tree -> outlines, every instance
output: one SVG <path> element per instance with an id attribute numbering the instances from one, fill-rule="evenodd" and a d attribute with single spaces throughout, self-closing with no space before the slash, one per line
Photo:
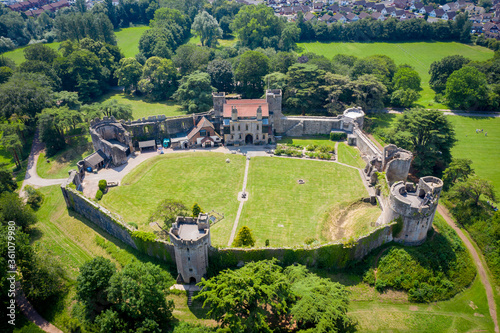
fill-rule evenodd
<path id="1" fill-rule="evenodd" d="M 410 89 L 414 90 L 416 92 L 421 90 L 421 85 L 420 87 L 421 81 L 420 77 L 418 74 L 413 68 L 404 66 L 399 66 L 399 67 L 394 76 L 393 81 L 394 90 L 398 90 L 401 89 L 405 90 Z"/>
<path id="2" fill-rule="evenodd" d="M 109 280 L 116 271 L 115 265 L 108 259 L 101 257 L 96 257 L 84 263 L 80 268 L 80 273 L 77 279 L 76 291 L 77 297 L 84 305 L 88 315 L 92 318 L 106 309 L 109 308 L 110 304 L 108 297 Z"/>
<path id="3" fill-rule="evenodd" d="M 291 290 L 297 299 L 290 309 L 292 316 L 300 330 L 322 333 L 333 332 L 352 332 L 356 331 L 356 322 L 347 315 L 349 300 L 349 292 L 339 283 L 330 281 L 329 279 L 321 278 L 314 274 L 308 272 L 305 266 L 300 265 L 296 266 L 290 266 L 283 271 L 291 283 Z"/>
<path id="4" fill-rule="evenodd" d="M 387 88 L 376 76 L 372 75 L 363 75 L 356 80 L 352 82 L 353 88 L 353 95 L 356 100 L 356 104 L 360 106 L 365 110 L 382 109 L 384 106 L 383 100 L 387 95 Z"/>
<path id="5" fill-rule="evenodd" d="M 59 92 L 54 92 L 52 96 L 55 104 L 60 107 L 64 107 L 65 106 L 72 110 L 79 110 L 81 106 L 81 103 L 78 98 L 78 93 L 74 92 L 65 91 L 61 91 Z M 80 119 L 77 120 L 81 120 L 81 117 Z"/>
<path id="6" fill-rule="evenodd" d="M 32 118 L 38 113 L 51 104 L 51 95 L 52 91 L 49 83 L 45 76 L 36 74 L 26 73 L 16 73 L 8 81 L 0 86 L 0 115 L 8 119 L 12 114 L 16 114 L 20 116 L 26 115 Z"/>
<path id="7" fill-rule="evenodd" d="M 5 66 L 1 66 L 3 67 L 0 67 L 0 84 L 1 84 L 8 81 L 11 76 L 13 75 L 13 70 L 9 67 Z"/>
<path id="8" fill-rule="evenodd" d="M 134 58 L 122 58 L 120 62 L 119 66 L 115 73 L 115 77 L 118 78 L 118 85 L 125 86 L 125 92 L 129 93 L 135 90 L 140 79 L 142 74 L 142 65 Z"/>
<path id="9" fill-rule="evenodd" d="M 43 112 L 37 116 L 38 121 L 38 125 L 40 136 L 40 140 L 45 143 L 47 156 L 52 156 L 64 148 L 66 144 L 64 136 L 64 130 L 62 124 L 58 123 L 57 119 L 59 115 L 57 108 L 53 108 L 51 109 L 44 109 L 44 112 Z"/>
<path id="10" fill-rule="evenodd" d="M 166 199 L 161 201 L 149 219 L 150 223 L 157 222 L 163 223 L 166 229 L 170 228 L 176 220 L 177 216 L 188 216 L 188 209 L 182 202 L 171 199 Z"/>
<path id="11" fill-rule="evenodd" d="M 420 97 L 420 96 L 415 90 L 411 89 L 400 89 L 394 91 L 391 96 L 391 104 L 395 106 L 403 107 L 408 108 L 406 107 L 411 107 Z"/>
<path id="12" fill-rule="evenodd" d="M 470 176 L 465 181 L 456 183 L 451 189 L 450 196 L 451 198 L 460 200 L 465 202 L 470 200 L 475 206 L 478 206 L 481 196 L 488 198 L 494 202 L 496 201 L 496 197 L 494 188 L 491 182 L 487 180 L 482 179 L 476 176 Z"/>
<path id="13" fill-rule="evenodd" d="M 284 28 L 281 33 L 281 37 L 278 46 L 279 49 L 284 51 L 288 51 L 293 50 L 296 46 L 296 42 L 300 41 L 299 40 L 301 31 L 300 30 L 295 23 L 291 22 L 284 24 Z"/>
<path id="14" fill-rule="evenodd" d="M 390 142 L 395 144 L 405 149 L 412 151 L 415 157 L 412 163 L 412 165 L 418 176 L 431 175 L 439 175 L 447 166 L 451 161 L 451 149 L 456 141 L 453 126 L 443 114 L 437 110 L 429 110 L 418 108 L 413 108 L 403 113 L 402 117 L 397 119 L 392 130 L 388 135 Z"/>
<path id="15" fill-rule="evenodd" d="M 223 32 L 215 18 L 205 11 L 203 11 L 196 15 L 192 25 L 192 29 L 197 33 L 203 46 L 213 47 L 217 45 L 217 39 L 222 37 Z"/>
<path id="16" fill-rule="evenodd" d="M 446 88 L 445 95 L 450 107 L 466 110 L 480 108 L 486 106 L 488 101 L 488 90 L 489 92 L 486 75 L 480 72 L 475 67 L 466 66 L 452 73 L 449 77 L 446 83 Z"/>
<path id="17" fill-rule="evenodd" d="M 0 215 L 2 219 L 2 224 L 5 225 L 10 221 L 15 221 L 16 225 L 24 229 L 25 229 L 37 222 L 37 217 L 31 208 L 25 204 L 21 198 L 15 193 L 5 192 L 0 195 Z"/>
<path id="18" fill-rule="evenodd" d="M 0 165 L 0 195 L 5 192 L 12 192 L 17 188 L 17 184 L 13 177 L 12 172 L 5 167 L 5 165 Z"/>
<path id="19" fill-rule="evenodd" d="M 471 166 L 473 160 L 467 159 L 456 159 L 452 159 L 452 160 L 448 167 L 444 171 L 442 180 L 444 184 L 442 188 L 446 191 L 452 187 L 452 186 L 458 182 L 462 182 L 466 180 L 470 176 L 474 175 L 474 171 Z"/>
<path id="20" fill-rule="evenodd" d="M 243 226 L 238 233 L 235 238 L 233 242 L 232 246 L 237 247 L 253 247 L 255 244 L 255 240 L 249 228 L 245 226 Z"/>
<path id="21" fill-rule="evenodd" d="M 146 62 L 143 68 L 143 72 L 141 81 L 139 81 L 139 89 L 142 93 L 146 94 L 148 99 L 155 100 L 162 100 L 170 97 L 175 92 L 176 88 L 177 71 L 170 59 L 164 59 L 157 57 L 151 57 Z"/>
<path id="22" fill-rule="evenodd" d="M 212 94 L 215 90 L 211 85 L 210 75 L 207 73 L 197 71 L 182 78 L 179 87 L 173 96 L 183 107 L 191 113 L 208 111 L 212 106 L 213 101 Z"/>
<path id="23" fill-rule="evenodd" d="M 195 219 L 196 218 L 200 215 L 199 214 L 203 212 L 201 208 L 198 204 L 199 203 L 194 203 L 194 205 L 192 207 L 192 215 Z"/>
<path id="24" fill-rule="evenodd" d="M 359 59 L 355 62 L 351 72 L 351 76 L 353 79 L 357 79 L 364 75 L 370 74 L 374 76 L 380 80 L 386 87 L 390 91 L 392 91 L 392 81 L 397 69 L 395 64 L 393 60 L 387 56 L 383 55 L 373 55 L 363 59 Z"/>
<path id="25" fill-rule="evenodd" d="M 294 110 L 299 111 L 303 115 L 306 113 L 314 113 L 324 105 L 327 96 L 324 89 L 325 81 L 324 82 L 325 71 L 320 69 L 316 65 L 304 64 L 294 64 L 289 69 L 286 75 L 287 85 L 285 92 L 285 101 L 288 106 Z"/>
<path id="26" fill-rule="evenodd" d="M 269 58 L 260 52 L 254 51 L 247 51 L 241 55 L 239 63 L 235 71 L 235 80 L 241 84 L 240 88 L 246 97 L 249 98 L 261 96 L 263 92 L 264 83 L 262 79 L 268 72 L 269 62 Z M 247 6 L 251 8 L 255 6 Z"/>
<path id="27" fill-rule="evenodd" d="M 37 43 L 39 44 L 34 44 L 23 49 L 24 56 L 27 61 L 41 61 L 50 64 L 52 64 L 55 59 L 59 56 L 57 52 L 53 49 L 41 43 Z"/>
<path id="28" fill-rule="evenodd" d="M 198 46 L 193 44 L 184 44 L 178 48 L 172 60 L 176 68 L 179 68 L 179 71 L 182 76 L 193 72 L 197 70 L 205 70 L 206 66 L 213 57 L 213 51 L 207 47 Z"/>
<path id="29" fill-rule="evenodd" d="M 277 47 L 282 31 L 284 24 L 282 20 L 276 16 L 272 8 L 268 7 L 264 4 L 261 4 L 257 6 L 244 6 L 236 15 L 230 27 L 237 34 L 242 46 L 246 46 L 252 49 L 259 47 Z"/>
<path id="30" fill-rule="evenodd" d="M 468 63 L 470 62 L 470 60 L 460 55 L 446 57 L 438 61 L 433 62 L 430 67 L 429 71 L 430 77 L 429 84 L 431 88 L 437 93 L 442 93 L 446 88 L 446 83 L 449 77 L 454 71 L 458 70 Z"/>
<path id="31" fill-rule="evenodd" d="M 283 52 L 279 52 L 274 56 L 270 59 L 270 69 L 275 72 L 280 72 L 284 74 L 286 74 L 291 66 L 297 62 L 297 55 L 291 52 L 285 52 L 281 51 Z"/>
<path id="32" fill-rule="evenodd" d="M 271 332 L 285 322 L 290 305 L 293 300 L 288 281 L 282 272 L 282 268 L 276 264 L 276 259 L 248 263 L 243 267 L 237 270 L 226 270 L 207 280 L 203 279 L 198 285 L 203 288 L 195 298 L 204 300 L 203 306 L 209 306 L 208 316 L 220 323 L 221 327 L 229 328 L 231 332 Z"/>
<path id="33" fill-rule="evenodd" d="M 145 264 L 135 261 L 124 267 L 121 271 L 117 271 L 109 280 L 109 286 L 107 289 L 108 299 L 112 304 L 112 309 L 117 312 L 124 321 L 130 331 L 139 332 L 137 331 L 147 332 L 164 330 L 170 323 L 172 319 L 172 313 L 174 306 L 173 300 L 166 300 L 166 296 L 170 293 L 168 289 L 172 282 L 168 274 L 158 266 L 149 263 Z"/>
<path id="34" fill-rule="evenodd" d="M 280 72 L 274 72 L 269 74 L 268 74 L 264 77 L 264 81 L 267 89 L 280 89 L 284 91 L 287 85 L 287 76 L 284 74 Z"/>
<path id="35" fill-rule="evenodd" d="M 211 80 L 211 85 L 219 92 L 232 92 L 234 87 L 234 75 L 231 63 L 228 61 L 223 59 L 217 58 L 209 63 L 207 67 L 207 71 L 210 76 Z"/>
<path id="36" fill-rule="evenodd" d="M 129 104 L 118 103 L 118 100 L 112 99 L 104 102 L 97 106 L 100 111 L 104 116 L 111 117 L 111 116 L 117 119 L 129 120 L 133 119 L 132 114 L 132 106 Z"/>
<path id="37" fill-rule="evenodd" d="M 5 131 L 6 126 L 2 126 L 4 127 L 4 132 L 0 140 L 2 146 L 6 150 L 10 152 L 15 162 L 17 169 L 21 168 L 20 155 L 22 158 L 22 150 L 23 146 L 21 140 L 18 135 L 18 134 L 11 131 Z"/>

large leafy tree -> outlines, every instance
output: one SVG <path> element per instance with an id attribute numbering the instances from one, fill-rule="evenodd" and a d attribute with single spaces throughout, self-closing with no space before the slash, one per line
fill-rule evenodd
<path id="1" fill-rule="evenodd" d="M 146 94 L 147 98 L 154 100 L 160 100 L 168 98 L 175 92 L 177 83 L 176 81 L 177 77 L 177 71 L 170 59 L 164 59 L 157 57 L 151 57 L 146 62 L 143 68 L 142 78 L 138 85 L 141 92 Z"/>
<path id="2" fill-rule="evenodd" d="M 31 208 L 23 202 L 23 200 L 19 197 L 17 193 L 5 192 L 0 196 L 0 216 L 2 220 L 2 224 L 5 225 L 10 221 L 15 221 L 16 225 L 24 229 L 32 225 L 37 222 L 37 217 Z"/>
<path id="3" fill-rule="evenodd" d="M 208 64 L 207 71 L 210 76 L 211 80 L 211 85 L 220 92 L 232 92 L 234 87 L 234 75 L 231 63 L 224 59 L 217 58 Z"/>
<path id="4" fill-rule="evenodd" d="M 42 61 L 46 63 L 51 64 L 58 56 L 58 52 L 48 46 L 41 43 L 37 43 L 23 49 L 24 56 L 26 60 L 38 61 Z"/>
<path id="5" fill-rule="evenodd" d="M 287 88 L 285 92 L 285 100 L 287 105 L 294 110 L 301 112 L 302 114 L 309 113 L 315 113 L 325 102 L 327 96 L 324 88 L 325 82 L 325 71 L 320 69 L 316 65 L 304 64 L 294 64 L 289 69 L 287 73 Z"/>
<path id="6" fill-rule="evenodd" d="M 438 61 L 432 63 L 429 70 L 430 78 L 429 84 L 432 89 L 437 93 L 442 93 L 446 89 L 446 85 L 448 78 L 454 71 L 458 70 L 468 63 L 470 60 L 460 55 L 456 55 L 452 56 L 448 56 Z"/>
<path id="7" fill-rule="evenodd" d="M 417 91 L 421 91 L 421 80 L 419 74 L 412 68 L 408 66 L 399 66 L 393 78 L 393 82 L 394 90 L 403 89 L 403 90 L 410 89 Z"/>
<path id="8" fill-rule="evenodd" d="M 217 39 L 222 37 L 223 32 L 215 18 L 205 11 L 201 11 L 195 18 L 192 25 L 192 29 L 196 32 L 200 39 L 202 46 L 212 47 L 217 45 Z"/>
<path id="9" fill-rule="evenodd" d="M 450 107 L 465 110 L 481 108 L 487 105 L 489 90 L 487 82 L 486 75 L 480 72 L 475 67 L 466 66 L 452 73 L 447 80 L 445 95 Z"/>
<path id="10" fill-rule="evenodd" d="M 177 49 L 175 54 L 172 59 L 176 68 L 178 68 L 181 75 L 185 75 L 193 72 L 197 70 L 205 70 L 208 63 L 213 57 L 213 51 L 207 47 L 203 47 L 192 44 L 184 44 Z"/>
<path id="11" fill-rule="evenodd" d="M 444 171 L 443 176 L 444 190 L 447 190 L 452 187 L 455 183 L 464 181 L 468 179 L 468 177 L 474 175 L 475 172 L 471 166 L 473 160 L 467 159 L 453 159 L 446 170 Z"/>
<path id="12" fill-rule="evenodd" d="M 433 175 L 439 175 L 448 165 L 451 161 L 451 149 L 456 141 L 455 136 L 455 132 L 452 125 L 442 113 L 436 110 L 429 110 L 418 108 L 414 108 L 405 112 L 401 117 L 397 119 L 392 130 L 389 134 L 390 141 L 405 149 L 412 151 L 414 155 L 414 159 L 412 163 L 413 168 L 418 176 Z"/>
<path id="13" fill-rule="evenodd" d="M 78 298 L 84 305 L 88 315 L 92 318 L 111 306 L 108 300 L 108 294 L 107 290 L 109 286 L 109 281 L 110 279 L 116 271 L 115 265 L 108 259 L 101 257 L 97 257 L 87 262 L 80 268 L 80 274 L 77 279 L 76 289 Z"/>
<path id="14" fill-rule="evenodd" d="M 243 46 L 246 46 L 252 49 L 259 47 L 277 47 L 278 45 L 280 36 L 284 26 L 284 22 L 280 18 L 276 16 L 273 9 L 263 4 L 256 6 L 246 6 L 241 9 L 235 17 L 231 25 L 231 29 L 237 33 L 239 40 Z"/>
<path id="15" fill-rule="evenodd" d="M 239 231 L 234 240 L 232 245 L 235 247 L 253 247 L 255 244 L 255 239 L 251 231 L 247 226 L 243 226 Z"/>
<path id="16" fill-rule="evenodd" d="M 229 328 L 231 332 L 271 332 L 285 322 L 293 297 L 287 279 L 282 272 L 282 268 L 276 264 L 276 260 L 252 262 L 237 270 L 227 270 L 208 280 L 203 279 L 199 284 L 202 288 L 200 293 L 195 297 L 204 299 L 204 306 L 209 305 L 208 316 L 219 322 L 221 326 Z"/>
<path id="17" fill-rule="evenodd" d="M 114 75 L 118 78 L 118 85 L 125 86 L 125 92 L 129 93 L 135 90 L 140 79 L 142 75 L 142 65 L 134 58 L 122 58 L 120 62 L 119 66 Z"/>
<path id="18" fill-rule="evenodd" d="M 175 221 L 178 216 L 187 216 L 189 210 L 182 202 L 171 199 L 165 199 L 159 203 L 156 210 L 153 212 L 149 219 L 150 223 L 156 222 L 160 222 L 164 225 L 166 229 L 170 228 Z"/>
<path id="19" fill-rule="evenodd" d="M 235 78 L 237 82 L 239 82 L 241 89 L 245 96 L 250 98 L 259 97 L 263 92 L 264 83 L 262 78 L 268 73 L 269 63 L 269 58 L 261 52 L 253 51 L 247 51 L 241 55 L 239 63 L 235 71 Z M 247 7 L 253 7 L 252 5 Z"/>
<path id="20" fill-rule="evenodd" d="M 198 71 L 182 78 L 179 87 L 173 96 L 177 101 L 183 105 L 185 109 L 192 113 L 208 111 L 212 106 L 213 101 L 212 98 L 212 94 L 215 90 L 211 85 L 210 77 L 208 73 Z"/>
<path id="21" fill-rule="evenodd" d="M 450 192 L 450 197 L 454 199 L 458 199 L 459 201 L 466 202 L 468 201 L 472 203 L 476 206 L 479 204 L 479 201 L 482 196 L 491 200 L 494 202 L 496 201 L 496 196 L 494 188 L 491 182 L 487 180 L 480 178 L 476 176 L 470 176 L 464 182 L 459 182 L 453 186 Z"/>
<path id="22" fill-rule="evenodd" d="M 12 192 L 17 188 L 17 184 L 13 177 L 13 176 L 12 172 L 5 167 L 6 166 L 0 164 L 0 195 L 5 192 Z"/>

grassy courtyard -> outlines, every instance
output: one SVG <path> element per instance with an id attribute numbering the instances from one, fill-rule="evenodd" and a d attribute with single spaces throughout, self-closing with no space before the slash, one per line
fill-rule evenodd
<path id="1" fill-rule="evenodd" d="M 135 55 L 139 53 L 139 42 L 140 38 L 145 31 L 150 28 L 147 26 L 137 26 L 135 27 L 131 27 L 122 29 L 115 31 L 116 41 L 117 39 L 117 45 L 121 50 L 125 57 L 135 57 Z"/>
<path id="2" fill-rule="evenodd" d="M 337 157 L 338 155 L 338 161 L 342 163 L 347 164 L 359 168 L 363 168 L 366 166 L 366 162 L 360 157 L 360 153 L 358 149 L 350 146 L 343 142 L 341 142 L 338 146 Z"/>
<path id="3" fill-rule="evenodd" d="M 313 52 L 317 54 L 323 55 L 330 59 L 337 54 L 345 54 L 363 57 L 379 54 L 387 55 L 395 61 L 396 65 L 403 64 L 411 64 L 419 74 L 422 80 L 422 84 L 421 99 L 417 102 L 425 107 L 429 107 L 444 108 L 445 106 L 434 102 L 434 92 L 430 89 L 428 84 L 430 77 L 428 73 L 431 63 L 444 57 L 459 54 L 472 60 L 481 61 L 489 59 L 493 56 L 493 51 L 480 46 L 474 46 L 453 42 L 425 42 L 403 43 L 353 43 L 333 42 L 329 43 L 311 42 L 306 43 L 297 43 L 302 52 Z"/>
<path id="4" fill-rule="evenodd" d="M 132 96 L 127 95 L 120 91 L 112 91 L 100 97 L 99 102 L 103 102 L 114 99 L 123 104 L 130 104 L 133 110 L 132 114 L 134 120 L 155 115 L 176 116 L 182 116 L 186 114 L 181 105 L 177 104 L 173 101 L 149 102 L 140 97 Z"/>
<path id="5" fill-rule="evenodd" d="M 162 200 L 167 199 L 174 199 L 182 201 L 186 206 L 191 207 L 196 201 L 206 213 L 212 210 L 225 215 L 224 219 L 211 228 L 213 244 L 227 245 L 238 207 L 237 194 L 241 191 L 245 166 L 245 158 L 240 155 L 229 155 L 217 153 L 201 153 L 180 153 L 160 155 L 144 162 L 136 168 L 123 179 L 122 186 L 112 189 L 102 199 L 103 204 L 111 210 L 118 213 L 128 222 L 136 222 L 141 230 L 151 230 L 148 224 L 148 218 Z M 227 157 L 231 162 L 226 164 Z"/>
<path id="6" fill-rule="evenodd" d="M 69 170 L 73 169 L 78 170 L 76 163 L 93 152 L 94 150 L 91 140 L 90 135 L 85 135 L 76 137 L 70 138 L 68 147 L 50 158 L 46 158 L 45 153 L 42 152 L 39 156 L 37 164 L 37 174 L 43 178 L 67 178 Z"/>
<path id="7" fill-rule="evenodd" d="M 323 224 L 330 209 L 337 204 L 343 202 L 348 203 L 367 195 L 357 170 L 332 163 L 319 161 L 282 158 L 254 157 L 250 164 L 247 187 L 250 197 L 243 207 L 242 213 L 239 223 L 239 227 L 246 225 L 252 230 L 255 237 L 257 246 L 264 246 L 265 240 L 269 238 L 271 246 L 290 246 L 302 244 L 306 238 L 310 237 L 320 240 L 326 240 L 322 232 Z M 305 184 L 297 184 L 299 179 L 305 180 Z"/>

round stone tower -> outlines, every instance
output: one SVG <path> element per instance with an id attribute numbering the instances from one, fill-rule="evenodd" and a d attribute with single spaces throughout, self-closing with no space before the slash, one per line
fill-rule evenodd
<path id="1" fill-rule="evenodd" d="M 198 283 L 207 272 L 210 241 L 210 235 L 208 214 L 200 214 L 197 219 L 189 217 L 178 217 L 175 223 L 173 224 L 169 234 L 170 239 L 174 246 L 176 263 L 178 274 L 177 283 Z"/>
<path id="2" fill-rule="evenodd" d="M 431 228 L 443 184 L 440 178 L 428 176 L 420 179 L 417 188 L 411 183 L 405 183 L 402 181 L 398 181 L 391 186 L 389 198 L 389 206 L 386 210 L 385 220 L 388 222 L 397 221 L 399 232 L 394 237 L 394 241 L 407 245 L 419 245 L 424 242 L 427 236 L 427 232 Z"/>

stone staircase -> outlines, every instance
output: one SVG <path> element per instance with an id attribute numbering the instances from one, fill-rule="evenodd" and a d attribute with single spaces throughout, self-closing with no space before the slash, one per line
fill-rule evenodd
<path id="1" fill-rule="evenodd" d="M 189 307 L 192 306 L 193 301 L 192 300 L 193 295 L 194 297 L 194 292 L 193 290 L 189 290 L 188 293 L 188 297 L 187 304 Z"/>

